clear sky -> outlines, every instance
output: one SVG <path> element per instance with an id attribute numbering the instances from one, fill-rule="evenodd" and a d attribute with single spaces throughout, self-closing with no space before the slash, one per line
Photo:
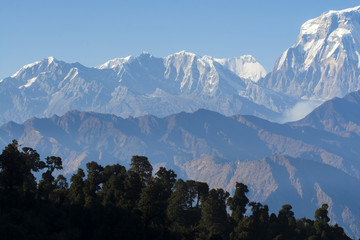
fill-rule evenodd
<path id="1" fill-rule="evenodd" d="M 282 0 L 154 0 L 100 0 L 96 1 L 66 0 L 0 0 L 0 80 L 11 75 L 24 65 L 51 56 L 67 62 L 79 62 L 88 67 L 100 65 L 109 59 L 131 55 L 139 55 L 142 51 L 146 51 L 157 57 L 163 57 L 175 52 L 186 50 L 201 55 L 208 55 L 221 58 L 239 56 L 246 54 L 252 54 L 269 72 L 280 54 L 295 42 L 301 25 L 309 19 L 319 16 L 322 12 L 347 8 L 360 5 L 360 1 L 350 0 L 301 0 L 296 1 Z"/>

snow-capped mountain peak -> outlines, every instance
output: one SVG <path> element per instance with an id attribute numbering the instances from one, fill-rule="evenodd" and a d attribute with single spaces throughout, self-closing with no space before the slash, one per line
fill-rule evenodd
<path id="1" fill-rule="evenodd" d="M 244 55 L 244 56 L 232 58 L 214 59 L 214 61 L 215 61 L 227 68 L 237 74 L 239 77 L 249 79 L 255 82 L 256 82 L 260 79 L 266 76 L 267 73 L 263 66 L 259 63 L 256 60 L 253 56 L 249 55 Z"/>
<path id="2" fill-rule="evenodd" d="M 141 51 L 143 52 L 140 54 L 140 56 L 145 55 L 152 56 L 149 52 L 145 51 Z"/>
<path id="3" fill-rule="evenodd" d="M 113 59 L 95 68 L 89 68 L 77 63 L 66 63 L 51 57 L 42 60 L 25 66 L 11 77 L 6 78 L 1 82 L 0 95 L 0 102 L 4 103 L 4 109 L 0 109 L 0 122 L 5 122 L 11 120 L 20 122 L 30 117 L 37 116 L 49 116 L 53 114 L 62 114 L 67 111 L 75 108 L 81 110 L 118 114 L 123 117 L 144 115 L 150 113 L 158 116 L 162 116 L 181 111 L 191 111 L 201 108 L 209 109 L 230 115 L 239 113 L 252 114 L 273 119 L 287 106 L 293 102 L 287 97 L 264 88 L 253 82 L 238 76 L 240 72 L 233 71 L 238 65 L 228 68 L 230 60 L 219 60 L 209 56 L 201 57 L 193 53 L 182 51 L 163 58 L 155 57 L 148 53 L 143 53 L 135 58 L 131 56 Z M 239 59 L 243 62 L 258 63 L 251 57 L 247 56 L 233 59 Z"/>
<path id="4" fill-rule="evenodd" d="M 324 14 L 324 15 L 331 14 L 341 14 L 355 12 L 360 10 L 360 6 L 356 6 L 356 7 L 344 9 L 342 10 L 331 10 L 325 13 Z"/>
<path id="5" fill-rule="evenodd" d="M 116 58 L 108 61 L 103 64 L 96 67 L 96 68 L 101 69 L 112 69 L 117 67 L 126 63 L 130 63 L 131 62 L 136 58 L 130 55 L 129 56 L 121 58 Z"/>
<path id="6" fill-rule="evenodd" d="M 11 76 L 11 78 L 17 78 L 24 74 L 27 75 L 29 75 L 33 74 L 30 72 L 37 72 L 40 70 L 44 72 L 49 71 L 51 70 L 49 69 L 53 64 L 57 65 L 60 61 L 57 60 L 53 57 L 51 56 L 46 58 L 41 61 L 37 61 L 33 63 L 25 65 L 21 69 Z"/>
<path id="7" fill-rule="evenodd" d="M 55 60 L 54 57 L 51 56 L 47 58 L 48 62 L 49 65 Z"/>
<path id="8" fill-rule="evenodd" d="M 195 56 L 196 54 L 191 52 L 185 51 L 187 50 L 184 50 L 177 52 L 173 54 L 170 55 L 182 55 Z"/>
<path id="9" fill-rule="evenodd" d="M 335 97 L 341 97 L 350 92 L 358 90 L 360 85 L 360 6 L 338 11 L 331 11 L 324 13 L 318 17 L 305 22 L 301 27 L 299 35 L 294 45 L 285 51 L 276 63 L 271 74 L 261 81 L 265 86 L 274 90 L 294 96 L 300 97 L 304 99 L 314 99 L 323 101 Z"/>
<path id="10" fill-rule="evenodd" d="M 205 65 L 209 67 L 217 63 L 221 65 L 225 68 L 231 71 L 237 75 L 241 78 L 249 79 L 256 82 L 261 78 L 266 76 L 266 71 L 262 65 L 256 61 L 254 57 L 250 55 L 245 55 L 240 57 L 230 58 L 215 58 L 206 55 L 201 57 L 194 53 L 183 50 L 182 51 L 175 53 L 163 58 L 158 58 L 163 60 L 166 67 L 171 61 L 174 65 L 179 66 L 185 64 L 190 64 L 197 62 L 205 66 Z M 142 52 L 138 57 L 130 56 L 122 58 L 117 58 L 110 60 L 103 64 L 96 67 L 96 68 L 101 69 L 115 69 L 121 70 L 125 64 L 131 64 L 135 60 L 140 60 L 145 58 L 149 58 L 153 57 L 150 53 L 146 52 Z"/>
<path id="11" fill-rule="evenodd" d="M 16 77 L 23 71 L 36 65 L 40 63 L 40 61 L 36 61 L 36 62 L 30 64 L 24 65 L 21 69 L 11 76 L 11 78 L 15 78 Z"/>
<path id="12" fill-rule="evenodd" d="M 360 39 L 358 34 L 352 34 L 359 25 L 360 15 L 360 7 L 356 7 L 338 11 L 330 11 L 321 15 L 320 17 L 310 20 L 303 24 L 301 28 L 299 37 L 296 46 L 301 45 L 307 53 L 303 67 L 306 71 L 316 59 L 317 56 L 321 56 L 321 60 L 325 60 L 335 56 L 336 58 L 336 51 L 347 50 L 344 45 L 347 37 L 349 37 L 359 50 L 360 44 Z M 357 21 L 357 23 L 353 21 Z"/>

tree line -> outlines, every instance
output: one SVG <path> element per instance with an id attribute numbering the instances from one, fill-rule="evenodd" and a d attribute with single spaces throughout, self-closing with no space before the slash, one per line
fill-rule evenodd
<path id="1" fill-rule="evenodd" d="M 222 189 L 210 189 L 207 183 L 197 181 L 177 179 L 176 173 L 172 170 L 161 167 L 153 176 L 153 168 L 146 156 L 133 156 L 128 170 L 120 164 L 102 166 L 95 162 L 86 163 L 86 171 L 80 168 L 70 177 L 70 185 L 63 175 L 54 176 L 54 170 L 62 170 L 62 161 L 60 157 L 51 156 L 42 161 L 35 149 L 21 146 L 14 140 L 7 145 L 0 156 L 0 239 L 110 239 L 170 239 L 174 240 L 221 239 L 225 240 L 256 239 L 280 240 L 285 239 L 307 239 L 311 240 L 324 239 L 350 239 L 338 225 L 329 225 L 328 204 L 323 204 L 315 213 L 314 220 L 304 218 L 296 219 L 291 205 L 283 205 L 279 212 L 270 214 L 268 206 L 257 202 L 250 202 L 246 195 L 249 191 L 247 186 L 241 183 L 236 183 L 234 195 L 230 197 L 230 194 Z M 34 173 L 41 171 L 41 179 L 37 182 Z"/>

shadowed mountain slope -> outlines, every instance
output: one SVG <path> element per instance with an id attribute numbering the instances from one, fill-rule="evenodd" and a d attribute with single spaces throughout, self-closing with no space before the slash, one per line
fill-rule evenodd
<path id="1" fill-rule="evenodd" d="M 0 142 L 3 147 L 13 139 L 18 139 L 21 144 L 37 149 L 42 156 L 53 155 L 62 156 L 64 165 L 63 173 L 71 174 L 79 167 L 84 168 L 87 162 L 96 161 L 103 165 L 119 162 L 127 167 L 132 155 L 146 155 L 156 169 L 161 166 L 174 169 L 180 176 L 208 182 L 211 187 L 220 187 L 232 191 L 237 180 L 249 185 L 251 199 L 268 203 L 273 211 L 277 211 L 282 204 L 289 203 L 295 205 L 298 212 L 312 218 L 313 211 L 326 201 L 331 207 L 332 219 L 344 226 L 350 232 L 358 234 L 359 217 L 357 200 L 360 196 L 348 189 L 359 189 L 360 155 L 358 136 L 346 137 L 308 127 L 299 127 L 286 124 L 277 124 L 252 116 L 238 116 L 229 117 L 207 110 L 199 110 L 193 113 L 181 113 L 159 118 L 149 115 L 136 118 L 123 118 L 112 115 L 77 111 L 73 110 L 60 117 L 56 115 L 50 118 L 33 118 L 21 124 L 11 122 L 0 127 Z"/>

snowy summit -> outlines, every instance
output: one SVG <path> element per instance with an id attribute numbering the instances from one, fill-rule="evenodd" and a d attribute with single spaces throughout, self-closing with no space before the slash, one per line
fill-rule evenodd
<path id="1" fill-rule="evenodd" d="M 295 44 L 284 52 L 275 65 L 272 73 L 268 76 L 262 82 L 265 86 L 280 92 L 306 99 L 326 100 L 335 97 L 342 97 L 348 93 L 360 89 L 360 69 L 360 6 L 338 11 L 329 11 L 314 19 L 309 20 L 302 25 L 299 35 Z"/>
<path id="2" fill-rule="evenodd" d="M 60 115 L 74 108 L 84 111 L 93 111 L 116 114 L 124 117 L 151 114 L 158 116 L 163 116 L 182 111 L 192 111 L 203 108 L 220 112 L 227 115 L 242 113 L 247 114 L 254 114 L 269 119 L 273 119 L 289 105 L 293 103 L 291 98 L 262 87 L 255 82 L 266 74 L 262 66 L 251 56 L 247 55 L 242 57 L 227 59 L 218 59 L 208 56 L 200 56 L 185 51 L 181 51 L 162 58 L 155 57 L 145 52 L 136 57 L 131 56 L 113 59 L 95 68 L 89 68 L 77 63 L 66 63 L 51 57 L 42 60 L 25 66 L 16 73 L 0 82 L 0 100 L 5 106 L 0 114 L 0 123 L 12 120 L 20 122 L 34 116 L 41 117 L 47 117 L 55 114 Z"/>

